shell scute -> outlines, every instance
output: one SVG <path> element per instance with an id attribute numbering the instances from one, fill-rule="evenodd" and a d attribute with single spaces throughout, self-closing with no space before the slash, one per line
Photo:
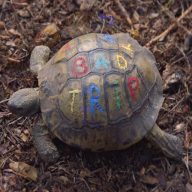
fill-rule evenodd
<path id="1" fill-rule="evenodd" d="M 78 53 L 77 47 L 77 43 L 75 39 L 72 40 L 63 46 L 57 53 L 54 58 L 54 63 L 56 63 L 62 61 L 66 61 L 68 60 Z"/>

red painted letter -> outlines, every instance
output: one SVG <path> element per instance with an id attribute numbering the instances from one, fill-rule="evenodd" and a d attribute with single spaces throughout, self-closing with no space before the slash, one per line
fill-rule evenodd
<path id="1" fill-rule="evenodd" d="M 135 94 L 139 86 L 139 82 L 138 78 L 134 77 L 130 78 L 128 76 L 128 83 L 131 94 L 133 100 L 136 101 L 136 99 Z M 131 81 L 136 81 L 137 83 L 137 84 L 133 90 L 132 87 Z"/>
<path id="2" fill-rule="evenodd" d="M 85 59 L 82 57 L 80 57 L 76 59 L 75 60 L 73 68 L 73 72 L 72 72 L 74 77 L 78 77 L 83 75 L 86 74 L 87 70 L 87 66 L 85 64 Z M 76 64 L 78 60 L 81 60 L 82 62 L 79 66 L 79 67 L 83 67 L 84 69 L 84 71 L 82 73 L 76 74 L 75 71 Z"/>
<path id="3" fill-rule="evenodd" d="M 70 49 L 70 46 L 68 42 L 61 51 L 61 53 L 65 53 L 66 51 Z"/>

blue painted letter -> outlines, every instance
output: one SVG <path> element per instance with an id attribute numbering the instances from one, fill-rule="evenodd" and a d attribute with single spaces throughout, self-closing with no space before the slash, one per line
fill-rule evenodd
<path id="1" fill-rule="evenodd" d="M 112 35 L 110 36 L 109 36 L 105 34 L 103 34 L 103 39 L 106 39 L 104 40 L 111 42 L 109 43 L 113 43 L 114 39 Z"/>
<path id="2" fill-rule="evenodd" d="M 96 104 L 98 108 L 101 112 L 102 113 L 104 113 L 104 111 L 101 106 L 98 102 L 98 98 L 99 99 L 101 94 L 99 88 L 97 86 L 93 85 L 91 85 L 90 88 L 90 102 L 91 112 L 94 113 L 95 113 L 94 102 Z M 98 93 L 98 94 L 94 99 L 93 97 L 93 93 L 92 95 L 93 89 L 96 89 Z"/>
<path id="3" fill-rule="evenodd" d="M 97 69 L 98 69 L 100 65 L 102 65 L 107 69 L 108 69 L 107 64 L 110 64 L 108 63 L 107 63 L 103 55 L 101 54 L 100 54 L 97 60 L 97 64 L 96 62 L 97 66 L 98 67 L 94 70 L 97 71 Z M 104 62 L 101 62 L 101 58 L 102 60 Z"/>

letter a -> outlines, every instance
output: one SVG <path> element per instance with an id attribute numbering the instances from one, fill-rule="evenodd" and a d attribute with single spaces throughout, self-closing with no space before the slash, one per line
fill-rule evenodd
<path id="1" fill-rule="evenodd" d="M 108 69 L 107 64 L 110 64 L 108 63 L 107 63 L 103 55 L 101 54 L 100 54 L 97 60 L 97 64 L 96 62 L 97 66 L 97 68 L 95 70 L 96 72 L 100 65 L 101 67 L 102 65 L 105 66 L 106 69 Z M 103 62 L 99 61 L 102 59 Z"/>

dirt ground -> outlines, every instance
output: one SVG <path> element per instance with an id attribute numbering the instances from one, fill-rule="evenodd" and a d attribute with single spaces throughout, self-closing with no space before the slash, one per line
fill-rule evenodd
<path id="1" fill-rule="evenodd" d="M 107 0 L 55 0 L 51 1 L 45 0 L 11 0 L 0 0 L 0 155 L 0 192 L 24 191 L 43 192 L 56 192 L 60 191 L 73 192 L 84 192 L 88 191 L 99 192 L 182 192 L 192 192 L 192 165 L 191 148 L 192 94 L 191 64 L 192 60 L 192 2 L 188 0 L 123 0 L 119 1 Z M 11 94 L 21 88 L 38 86 L 37 78 L 30 73 L 29 66 L 29 60 L 31 52 L 36 45 L 46 45 L 50 47 L 52 56 L 65 44 L 74 38 L 92 32 L 96 33 L 113 34 L 120 32 L 128 33 L 142 45 L 150 49 L 156 59 L 158 69 L 162 75 L 165 100 L 158 117 L 157 123 L 164 131 L 175 135 L 181 138 L 183 142 L 183 147 L 186 154 L 181 163 L 166 157 L 157 146 L 153 146 L 145 139 L 125 150 L 112 152 L 92 153 L 71 147 L 63 143 L 58 139 L 54 139 L 54 143 L 57 145 L 61 156 L 56 163 L 44 163 L 38 155 L 34 147 L 31 131 L 39 116 L 27 117 L 19 117 L 11 114 L 7 107 L 7 103 Z"/>

